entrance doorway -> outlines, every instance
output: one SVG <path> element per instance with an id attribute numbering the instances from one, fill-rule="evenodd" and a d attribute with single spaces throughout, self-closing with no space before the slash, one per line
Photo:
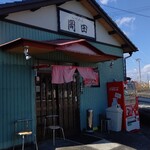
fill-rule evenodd
<path id="1" fill-rule="evenodd" d="M 67 136 L 71 136 L 80 131 L 80 127 L 79 104 L 80 89 L 79 74 L 75 72 L 74 80 L 73 82 L 61 84 L 52 84 L 51 81 L 51 73 L 47 73 L 39 72 L 35 79 L 36 89 L 36 107 L 37 127 L 37 134 L 38 140 L 42 140 L 43 136 L 44 122 L 44 117 L 47 115 L 58 114 L 59 116 L 59 123 L 64 129 L 66 137 Z"/>

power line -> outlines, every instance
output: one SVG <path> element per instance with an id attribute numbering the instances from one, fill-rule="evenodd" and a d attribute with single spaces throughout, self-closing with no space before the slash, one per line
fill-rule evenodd
<path id="1" fill-rule="evenodd" d="M 127 11 L 132 11 L 132 12 L 138 11 L 138 12 L 141 12 L 141 11 L 147 11 L 147 10 L 150 10 L 150 6 L 137 7 L 137 8 L 128 9 Z M 124 13 L 124 12 L 123 12 L 119 10 L 120 11 L 110 12 L 112 14 Z M 126 13 L 126 12 L 125 13 Z"/>
<path id="2" fill-rule="evenodd" d="M 134 11 L 132 12 L 137 11 L 139 11 L 137 12 L 142 11 L 150 10 L 150 6 L 144 6 L 142 7 L 138 7 L 129 9 L 126 11 Z M 113 12 L 111 13 L 116 13 L 121 12 L 120 9 L 119 11 Z"/>
<path id="3" fill-rule="evenodd" d="M 144 17 L 149 18 L 150 18 L 150 16 L 148 15 L 141 14 L 131 11 L 118 8 L 106 5 L 102 4 L 103 6 L 113 9 L 121 11 L 132 14 Z"/>

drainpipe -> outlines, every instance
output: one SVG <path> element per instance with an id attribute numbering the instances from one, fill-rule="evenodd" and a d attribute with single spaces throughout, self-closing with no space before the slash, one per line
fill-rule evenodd
<path id="1" fill-rule="evenodd" d="M 126 64 L 126 60 L 131 57 L 133 52 L 129 52 L 129 56 L 125 57 L 124 60 L 124 80 L 125 82 L 127 77 Z"/>

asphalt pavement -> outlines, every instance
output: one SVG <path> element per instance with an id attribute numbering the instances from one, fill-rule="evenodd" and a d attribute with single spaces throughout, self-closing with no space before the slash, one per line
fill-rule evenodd
<path id="1" fill-rule="evenodd" d="M 99 130 L 90 135 L 92 136 L 101 138 L 99 139 L 101 140 L 88 144 L 84 144 L 67 139 L 65 140 L 61 139 L 57 139 L 56 141 L 56 145 L 54 146 L 53 147 L 52 140 L 48 140 L 42 143 L 39 143 L 39 150 L 150 150 L 150 128 L 149 126 L 141 125 L 141 129 L 137 132 L 128 132 L 124 131 L 116 132 L 112 131 L 109 133 L 105 132 L 101 133 Z"/>
<path id="2" fill-rule="evenodd" d="M 66 138 L 66 140 L 61 139 L 57 139 L 56 141 L 56 145 L 54 146 L 51 139 L 49 139 L 46 141 L 38 143 L 39 149 L 40 150 L 150 150 L 150 105 L 150 100 L 148 104 L 146 100 L 146 104 L 145 102 L 140 103 L 140 105 L 139 109 L 141 122 L 140 126 L 140 130 L 136 132 L 118 131 L 120 132 L 110 131 L 110 133 L 106 132 L 95 131 L 94 133 L 90 134 L 90 136 L 98 137 L 100 140 L 94 142 L 88 143 L 90 144 L 85 144 L 86 142 L 84 144 L 70 139 Z"/>

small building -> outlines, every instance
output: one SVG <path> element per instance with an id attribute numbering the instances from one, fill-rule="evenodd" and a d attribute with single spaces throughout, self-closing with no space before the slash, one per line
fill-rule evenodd
<path id="1" fill-rule="evenodd" d="M 104 113 L 107 106 L 107 94 L 106 83 L 114 80 L 119 81 L 123 81 L 125 77 L 124 53 L 129 53 L 130 55 L 138 50 L 136 47 L 111 19 L 95 0 L 24 0 L 24 1 L 2 4 L 0 6 L 0 93 L 0 114 L 1 118 L 0 129 L 0 149 L 5 149 L 13 146 L 14 121 L 23 118 L 30 118 L 34 121 L 32 125 L 36 132 L 38 140 L 42 140 L 43 126 L 43 120 L 46 115 L 53 114 L 58 114 L 60 123 L 64 128 L 66 135 L 72 135 L 79 131 L 86 129 L 87 119 L 86 113 L 87 109 L 92 109 L 94 113 L 93 116 L 93 127 L 99 127 L 99 114 Z"/>

